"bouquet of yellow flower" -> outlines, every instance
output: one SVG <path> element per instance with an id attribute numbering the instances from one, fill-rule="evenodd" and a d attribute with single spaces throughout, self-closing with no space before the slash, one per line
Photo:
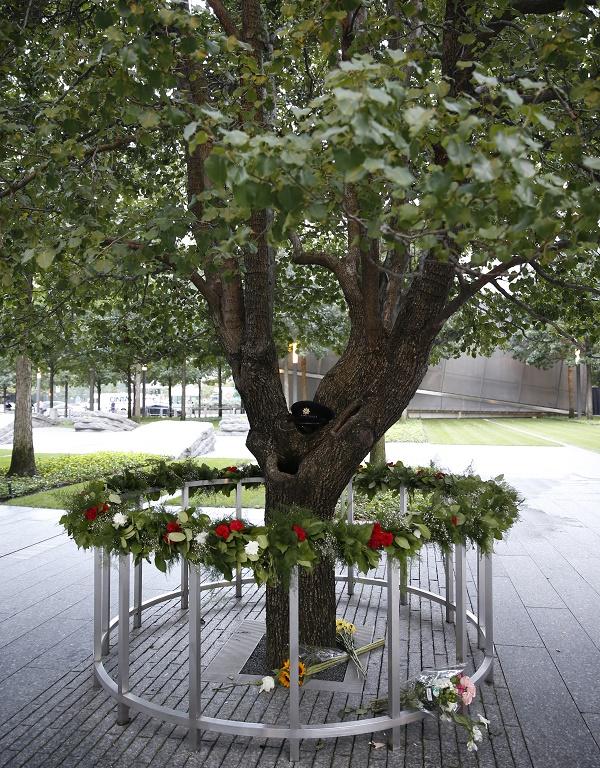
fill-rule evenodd
<path id="1" fill-rule="evenodd" d="M 338 643 L 346 652 L 349 658 L 354 664 L 359 674 L 366 678 L 366 671 L 357 654 L 354 638 L 356 631 L 356 626 L 350 622 L 342 618 L 336 619 L 336 639 Z"/>

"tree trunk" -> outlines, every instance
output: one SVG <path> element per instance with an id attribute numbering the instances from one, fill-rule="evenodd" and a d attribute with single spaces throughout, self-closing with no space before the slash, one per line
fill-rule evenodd
<path id="1" fill-rule="evenodd" d="M 186 420 L 186 392 L 187 380 L 186 382 L 187 374 L 186 361 L 184 358 L 182 369 L 182 387 L 181 410 L 181 417 L 180 417 L 182 421 Z"/>
<path id="2" fill-rule="evenodd" d="M 201 419 L 201 404 L 202 390 L 202 386 L 201 379 L 199 379 L 198 382 L 198 418 Z"/>
<path id="3" fill-rule="evenodd" d="M 50 363 L 49 370 L 49 408 L 54 408 L 54 365 Z"/>
<path id="4" fill-rule="evenodd" d="M 18 355 L 16 362 L 16 400 L 14 424 L 14 434 L 11 461 L 8 473 L 9 476 L 18 475 L 32 476 L 36 474 L 36 468 L 32 432 L 31 361 L 26 355 Z"/>
<path id="5" fill-rule="evenodd" d="M 382 466 L 386 464 L 386 447 L 385 434 L 380 439 L 375 442 L 371 448 L 369 462 L 375 465 Z"/>
<path id="6" fill-rule="evenodd" d="M 570 419 L 575 417 L 575 403 L 574 380 L 574 370 L 573 366 L 568 365 L 567 368 L 567 376 L 568 398 L 568 416 Z"/>
<path id="7" fill-rule="evenodd" d="M 592 373 L 590 364 L 587 362 L 585 368 L 586 389 L 585 402 L 585 410 L 587 419 L 593 419 L 593 403 L 592 380 Z"/>
<path id="8" fill-rule="evenodd" d="M 219 361 L 217 370 L 218 376 L 218 417 L 221 418 L 223 414 L 222 401 L 222 366 Z"/>
<path id="9" fill-rule="evenodd" d="M 94 403 L 95 381 L 95 373 L 94 369 L 90 369 L 89 392 L 89 410 L 94 412 Z"/>
<path id="10" fill-rule="evenodd" d="M 172 389 L 172 377 L 173 376 L 169 375 L 168 380 L 168 414 L 169 418 L 173 418 L 173 412 Z"/>
<path id="11" fill-rule="evenodd" d="M 68 381 L 66 378 L 64 383 L 65 391 L 65 399 L 64 410 L 64 414 L 65 420 L 68 416 Z"/>
<path id="12" fill-rule="evenodd" d="M 3 395 L 2 404 L 5 410 L 5 408 L 7 400 L 7 386 L 5 383 L 3 386 Z"/>
<path id="13" fill-rule="evenodd" d="M 100 411 L 101 407 L 101 383 L 100 379 L 97 379 L 96 383 L 97 399 L 97 410 Z"/>
<path id="14" fill-rule="evenodd" d="M 310 571 L 299 567 L 299 620 L 300 642 L 306 645 L 322 647 L 335 647 L 336 642 L 335 635 L 336 598 L 335 585 L 335 563 L 329 560 L 323 560 Z M 267 668 L 279 668 L 284 660 L 289 658 L 289 624 L 288 620 L 289 604 L 287 585 L 283 584 L 278 587 L 267 587 L 266 592 L 267 636 Z M 310 490 L 292 482 L 291 487 L 282 492 L 281 487 L 274 487 L 266 480 L 266 497 L 265 520 L 269 522 L 275 512 L 280 512 L 291 506 L 309 508 L 312 513 L 324 519 L 331 519 L 335 511 L 335 503 L 332 496 L 326 500 L 312 500 Z"/>
<path id="15" fill-rule="evenodd" d="M 140 395 L 141 379 L 139 367 L 140 366 L 136 365 L 134 373 L 134 418 L 141 418 L 141 399 Z"/>
<path id="16" fill-rule="evenodd" d="M 131 367 L 128 367 L 127 372 L 127 397 L 128 407 L 127 405 L 128 418 L 131 419 L 132 417 L 132 394 L 131 371 Z"/>

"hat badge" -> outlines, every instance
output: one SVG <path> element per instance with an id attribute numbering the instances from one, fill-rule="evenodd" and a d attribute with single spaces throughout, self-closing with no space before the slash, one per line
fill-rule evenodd
<path id="1" fill-rule="evenodd" d="M 303 407 L 302 414 L 305 415 L 310 415 L 310 409 L 306 407 L 304 409 Z"/>

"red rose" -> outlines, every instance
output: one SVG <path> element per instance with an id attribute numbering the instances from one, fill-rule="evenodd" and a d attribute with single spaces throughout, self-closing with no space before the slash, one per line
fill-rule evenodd
<path id="1" fill-rule="evenodd" d="M 302 542 L 306 540 L 307 536 L 306 532 L 301 526 L 294 524 L 292 527 L 293 531 L 295 532 L 297 537 L 300 542 Z"/>
<path id="2" fill-rule="evenodd" d="M 391 546 L 393 542 L 394 537 L 392 533 L 382 529 L 382 528 L 379 522 L 374 523 L 372 533 L 368 543 L 368 546 L 373 549 L 381 549 L 384 547 Z"/>
<path id="3" fill-rule="evenodd" d="M 104 503 L 102 506 L 102 512 L 106 512 L 110 509 L 110 505 L 108 503 Z"/>
<path id="4" fill-rule="evenodd" d="M 176 521 L 169 521 L 166 526 L 166 529 L 167 533 L 180 532 L 182 531 L 180 524 Z"/>
<path id="5" fill-rule="evenodd" d="M 456 515 L 452 515 L 451 520 L 452 525 L 456 526 L 459 524 L 459 520 L 457 516 Z"/>
<path id="6" fill-rule="evenodd" d="M 87 520 L 92 521 L 96 519 L 97 515 L 97 508 L 95 507 L 91 507 L 85 511 L 85 516 Z"/>
<path id="7" fill-rule="evenodd" d="M 229 466 L 225 468 L 225 472 L 236 473 L 239 471 L 237 466 Z"/>
<path id="8" fill-rule="evenodd" d="M 230 533 L 230 529 L 228 525 L 224 523 L 222 523 L 215 528 L 215 534 L 219 537 L 225 540 L 229 537 Z"/>
<path id="9" fill-rule="evenodd" d="M 243 530 L 244 530 L 245 527 L 243 522 L 239 520 L 236 519 L 231 521 L 230 526 L 231 531 L 239 532 Z"/>

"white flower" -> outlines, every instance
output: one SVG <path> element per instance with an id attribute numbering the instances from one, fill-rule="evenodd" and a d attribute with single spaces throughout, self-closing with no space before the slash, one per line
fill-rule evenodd
<path id="1" fill-rule="evenodd" d="M 269 692 L 274 689 L 275 685 L 275 681 L 273 677 L 269 676 L 266 676 L 262 678 L 261 688 L 260 686 L 260 692 Z"/>
<path id="2" fill-rule="evenodd" d="M 128 521 L 128 517 L 124 513 L 118 512 L 113 515 L 112 520 L 112 524 L 115 529 L 126 525 Z"/>
<path id="3" fill-rule="evenodd" d="M 443 713 L 440 717 L 440 720 L 444 722 L 451 722 L 452 720 L 448 714 Z"/>
<path id="4" fill-rule="evenodd" d="M 481 742 L 483 738 L 482 730 L 478 727 L 476 725 L 473 729 L 473 738 L 475 742 Z"/>
<path id="5" fill-rule="evenodd" d="M 205 544 L 207 540 L 209 534 L 205 531 L 203 531 L 195 535 L 194 539 L 197 544 L 201 546 Z"/>
<path id="6" fill-rule="evenodd" d="M 467 750 L 470 752 L 475 752 L 479 749 L 478 748 L 474 741 L 470 740 L 469 740 L 467 744 Z"/>
<path id="7" fill-rule="evenodd" d="M 415 538 L 420 539 L 421 537 L 421 533 L 420 529 L 414 529 L 413 532 L 413 536 L 414 534 Z"/>
<path id="8" fill-rule="evenodd" d="M 249 541 L 245 546 L 244 550 L 247 555 L 254 556 L 258 554 L 259 550 L 259 545 L 258 541 Z M 263 685 L 264 681 L 268 678 L 263 678 Z"/>
<path id="9" fill-rule="evenodd" d="M 486 728 L 490 725 L 490 721 L 483 716 L 484 715 L 479 714 L 478 717 L 479 722 L 481 722 Z"/>

